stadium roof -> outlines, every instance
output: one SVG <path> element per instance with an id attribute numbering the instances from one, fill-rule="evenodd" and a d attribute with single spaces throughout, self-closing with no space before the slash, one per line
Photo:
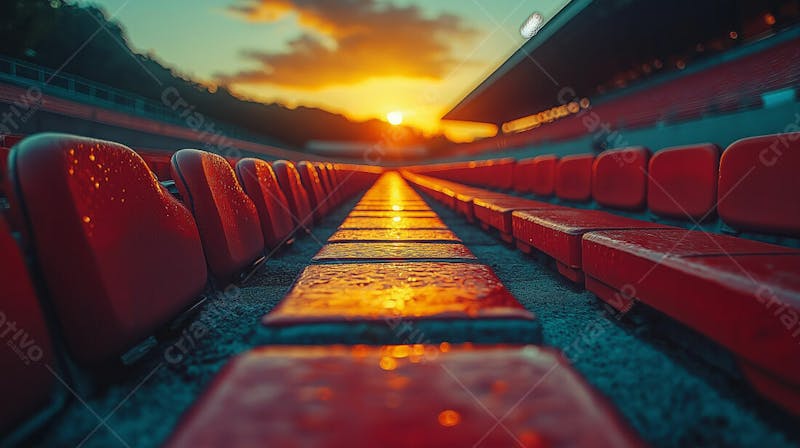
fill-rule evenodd
<path id="1" fill-rule="evenodd" d="M 758 31 L 748 32 L 746 19 L 756 16 L 764 4 L 754 0 L 675 0 L 668 2 L 621 0 L 574 0 L 544 25 L 541 30 L 445 115 L 443 119 L 499 124 L 560 105 L 559 94 L 564 88 L 580 97 L 597 95 L 598 87 L 621 72 L 637 70 L 644 64 L 656 60 L 667 62 L 671 56 L 685 54 L 688 50 L 730 34 L 751 35 Z"/>

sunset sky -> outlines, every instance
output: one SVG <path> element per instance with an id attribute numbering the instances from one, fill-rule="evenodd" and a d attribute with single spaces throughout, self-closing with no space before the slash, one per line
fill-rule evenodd
<path id="1" fill-rule="evenodd" d="M 225 0 L 93 0 L 81 2 L 99 5 L 125 27 L 131 45 L 140 52 L 149 53 L 181 72 L 208 84 L 227 84 L 239 95 L 267 102 L 278 102 L 293 108 L 300 105 L 320 108 L 343 114 L 354 120 L 377 118 L 385 120 L 388 112 L 401 111 L 405 123 L 431 133 L 442 131 L 452 138 L 462 140 L 482 131 L 471 126 L 442 125 L 438 119 L 523 44 L 518 28 L 532 12 L 541 12 L 547 20 L 566 4 L 566 0 Z"/>

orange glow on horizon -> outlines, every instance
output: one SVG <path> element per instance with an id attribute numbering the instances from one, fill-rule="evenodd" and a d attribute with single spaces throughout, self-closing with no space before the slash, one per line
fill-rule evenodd
<path id="1" fill-rule="evenodd" d="M 300 106 L 319 108 L 345 116 L 349 120 L 358 122 L 376 119 L 389 123 L 389 114 L 396 112 L 402 114 L 402 125 L 418 129 L 427 137 L 442 135 L 456 143 L 469 142 L 479 138 L 491 137 L 497 134 L 497 128 L 494 124 L 453 121 L 442 121 L 441 117 L 448 111 L 452 101 L 444 101 L 439 93 L 442 87 L 434 81 L 402 77 L 378 78 L 352 85 L 335 86 L 314 90 L 292 89 L 269 85 L 240 85 L 230 86 L 233 93 L 246 99 L 268 103 L 277 102 L 291 109 Z M 391 109 L 387 109 L 387 104 L 391 105 Z"/>

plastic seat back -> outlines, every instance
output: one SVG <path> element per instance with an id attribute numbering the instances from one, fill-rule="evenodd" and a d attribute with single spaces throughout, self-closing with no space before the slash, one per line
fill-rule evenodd
<path id="1" fill-rule="evenodd" d="M 552 196 L 555 186 L 555 170 L 558 159 L 555 155 L 542 155 L 534 158 L 532 164 L 530 186 L 531 191 L 535 194 L 541 196 Z"/>
<path id="2" fill-rule="evenodd" d="M 265 246 L 257 210 L 255 206 L 239 184 L 232 168 L 225 158 L 205 151 L 184 148 L 173 155 L 171 169 L 178 189 L 195 218 L 203 244 L 209 269 L 215 279 L 221 282 L 233 282 L 262 255 Z"/>
<path id="3" fill-rule="evenodd" d="M 253 158 L 244 158 L 237 163 L 236 174 L 243 189 L 253 202 L 258 212 L 265 243 L 268 248 L 273 249 L 286 242 L 292 237 L 293 226 L 290 209 L 287 200 L 280 187 L 271 166 L 265 161 Z"/>
<path id="4" fill-rule="evenodd" d="M 592 167 L 594 160 L 594 155 L 590 154 L 583 154 L 579 155 L 572 155 L 561 158 L 556 165 L 555 180 L 555 192 L 557 197 L 564 200 L 576 202 L 583 202 L 590 201 L 592 197 Z"/>
<path id="5" fill-rule="evenodd" d="M 669 148 L 656 152 L 650 160 L 647 194 L 648 200 L 648 208 L 654 213 L 660 216 L 688 220 L 697 220 L 704 219 L 713 215 L 717 198 L 717 184 L 720 148 L 712 144 L 695 145 Z"/>
<path id="6" fill-rule="evenodd" d="M 325 200 L 326 196 L 323 190 L 321 180 L 311 162 L 305 161 L 301 161 L 297 164 L 297 168 L 301 181 L 303 187 L 307 193 L 310 205 L 313 212 L 315 221 L 318 222 L 326 215 L 329 207 Z"/>
<path id="7" fill-rule="evenodd" d="M 648 149 L 643 147 L 630 147 L 605 151 L 596 157 L 593 167 L 592 180 L 592 192 L 596 201 L 601 205 L 609 207 L 627 210 L 641 210 L 646 204 L 647 170 L 650 153 Z"/>
<path id="8" fill-rule="evenodd" d="M 513 190 L 519 193 L 529 193 L 531 190 L 531 184 L 533 168 L 535 159 L 533 158 L 526 159 L 522 159 L 517 161 L 513 169 Z"/>
<path id="9" fill-rule="evenodd" d="M 19 219 L 41 269 L 52 304 L 72 353 L 79 362 L 94 363 L 118 356 L 195 302 L 205 288 L 207 272 L 198 230 L 190 212 L 163 188 L 139 155 L 125 146 L 115 143 L 61 134 L 44 134 L 27 138 L 13 149 L 11 159 L 16 211 L 25 214 Z"/>
<path id="10" fill-rule="evenodd" d="M 800 176 L 797 171 L 800 166 L 800 133 L 787 133 L 748 138 L 732 143 L 724 152 L 720 161 L 720 172 L 718 188 L 718 212 L 723 221 L 737 229 L 796 236 L 800 235 Z"/>
<path id="11" fill-rule="evenodd" d="M 308 196 L 308 194 L 302 185 L 299 174 L 295 166 L 292 162 L 284 160 L 279 160 L 272 163 L 272 166 L 279 184 L 287 199 L 292 213 L 292 218 L 296 225 L 309 228 L 313 219 L 313 215 Z"/>
<path id="12" fill-rule="evenodd" d="M 56 379 L 47 367 L 55 368 L 55 358 L 45 320 L 27 270 L 23 256 L 12 236 L 4 219 L 0 215 L 0 252 L 3 258 L 3 267 L 0 271 L 0 283 L 3 287 L 0 291 L 0 327 L 12 329 L 0 347 L 0 369 L 3 373 L 3 381 L 0 381 L 0 393 L 4 399 L 0 403 L 0 434 L 8 434 L 15 428 L 36 414 L 40 414 L 55 404 L 53 399 L 56 391 Z"/>

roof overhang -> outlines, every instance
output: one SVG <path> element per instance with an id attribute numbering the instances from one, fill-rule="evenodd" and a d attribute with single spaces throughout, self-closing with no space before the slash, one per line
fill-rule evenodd
<path id="1" fill-rule="evenodd" d="M 598 92 L 598 86 L 646 61 L 677 54 L 704 42 L 726 34 L 739 24 L 741 18 L 763 6 L 757 0 L 672 0 L 666 3 L 647 0 L 573 0 L 543 26 L 537 34 L 526 42 L 505 62 L 444 115 L 443 119 L 500 124 L 549 109 L 564 103 L 564 97 L 595 97 Z"/>

